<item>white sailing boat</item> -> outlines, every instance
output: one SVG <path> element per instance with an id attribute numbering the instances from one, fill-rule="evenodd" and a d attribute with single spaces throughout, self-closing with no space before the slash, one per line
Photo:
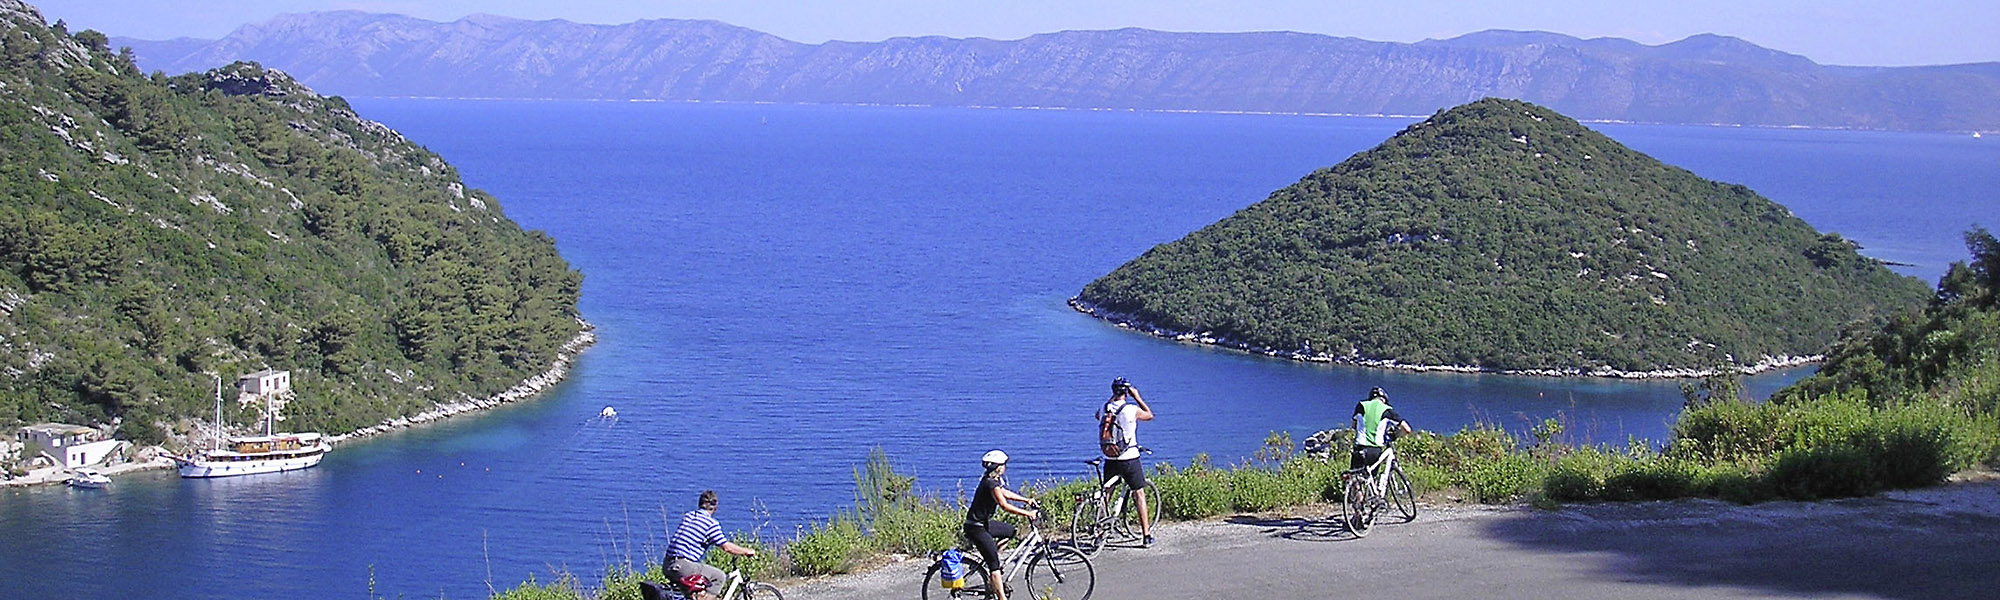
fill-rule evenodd
<path id="1" fill-rule="evenodd" d="M 260 436 L 228 438 L 222 429 L 221 406 L 221 382 L 218 376 L 216 396 L 215 444 L 213 448 L 193 457 L 169 456 L 177 463 L 180 476 L 187 478 L 211 478 L 298 470 L 316 466 L 331 448 L 321 433 L 272 433 L 272 423 L 277 420 L 276 409 L 268 399 L 265 414 L 265 434 Z"/>

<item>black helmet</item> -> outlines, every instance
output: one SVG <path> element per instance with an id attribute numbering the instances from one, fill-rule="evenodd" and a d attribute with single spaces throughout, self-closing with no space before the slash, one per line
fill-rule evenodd
<path id="1" fill-rule="evenodd" d="M 1115 393 L 1124 391 L 1130 388 L 1130 383 L 1125 377 L 1117 377 L 1112 381 L 1111 386 L 1113 392 Z"/>
<path id="2" fill-rule="evenodd" d="M 1386 394 L 1382 388 L 1378 386 L 1379 387 L 1373 387 L 1369 392 L 1369 398 L 1373 399 L 1378 398 L 1386 400 Z"/>

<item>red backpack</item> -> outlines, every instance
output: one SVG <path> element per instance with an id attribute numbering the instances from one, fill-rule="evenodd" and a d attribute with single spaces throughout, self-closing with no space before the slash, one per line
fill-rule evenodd
<path id="1" fill-rule="evenodd" d="M 1100 449 L 1106 458 L 1116 458 L 1122 455 L 1128 448 L 1117 420 L 1118 413 L 1125 407 L 1125 402 L 1121 400 L 1106 404 L 1100 415 Z"/>

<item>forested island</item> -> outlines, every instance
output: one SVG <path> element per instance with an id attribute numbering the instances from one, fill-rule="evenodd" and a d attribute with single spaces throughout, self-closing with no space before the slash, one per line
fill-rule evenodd
<path id="1" fill-rule="evenodd" d="M 1889 314 L 1918 305 L 1931 295 L 1921 281 L 1894 273 L 1836 234 L 1818 232 L 1784 208 L 1742 186 L 1713 182 L 1645 156 L 1546 108 L 1519 101 L 1487 99 L 1444 111 L 1335 166 L 1321 170 L 1210 226 L 1153 249 L 1084 287 L 1072 303 L 1078 309 L 1161 335 L 1297 358 L 1394 367 L 1568 375 L 1653 376 L 1764 368 L 1817 356 L 1851 324 L 1878 324 Z"/>
<path id="2" fill-rule="evenodd" d="M 190 417 L 210 414 L 216 382 L 267 368 L 291 370 L 297 396 L 286 410 L 287 428 L 339 434 L 509 389 L 550 369 L 587 328 L 576 308 L 582 276 L 559 255 L 547 234 L 522 229 L 483 191 L 467 188 L 452 165 L 386 127 L 360 117 L 340 97 L 322 97 L 283 74 L 249 62 L 181 76 L 141 73 L 129 51 L 112 50 L 104 34 L 47 24 L 34 8 L 16 0 L 0 0 L 0 427 L 47 421 L 117 425 L 121 438 L 157 444 Z M 230 419 L 242 423 L 256 417 L 231 403 Z"/>

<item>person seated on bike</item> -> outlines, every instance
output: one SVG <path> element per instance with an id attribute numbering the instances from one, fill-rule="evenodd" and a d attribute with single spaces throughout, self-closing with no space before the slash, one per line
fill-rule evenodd
<path id="1" fill-rule="evenodd" d="M 1412 431 L 1408 423 L 1388 404 L 1385 392 L 1378 386 L 1370 390 L 1368 398 L 1356 405 L 1352 418 L 1356 433 L 1350 464 L 1350 469 L 1366 469 L 1381 459 L 1384 450 L 1397 434 L 1406 434 Z M 1390 423 L 1394 423 L 1395 433 L 1390 433 Z"/>
<path id="2" fill-rule="evenodd" d="M 1007 489 L 1004 478 L 1008 457 L 1003 451 L 995 449 L 981 456 L 985 471 L 966 515 L 963 529 L 966 537 L 977 549 L 987 569 L 989 587 L 996 600 L 1005 600 L 999 540 L 1014 538 L 1017 530 L 1009 523 L 993 519 L 997 509 L 1032 519 L 1040 519 L 1040 513 L 1033 500 Z M 1025 503 L 1029 508 L 1016 507 L 1013 502 Z"/>
<path id="3" fill-rule="evenodd" d="M 1100 485 L 1115 478 L 1121 478 L 1133 493 L 1140 520 L 1142 546 L 1149 547 L 1155 542 L 1152 535 L 1147 493 L 1148 484 L 1140 458 L 1141 449 L 1136 440 L 1136 422 L 1153 420 L 1155 415 L 1136 389 L 1123 376 L 1112 381 L 1112 396 L 1100 410 L 1100 418 L 1110 418 L 1119 454 L 1106 457 Z M 1107 447 L 1103 452 L 1109 456 L 1113 450 Z"/>
<path id="4" fill-rule="evenodd" d="M 699 600 L 715 597 L 709 590 L 718 590 L 725 585 L 725 575 L 720 569 L 703 563 L 708 547 L 715 546 L 730 554 L 741 556 L 756 556 L 756 550 L 737 545 L 727 540 L 713 514 L 719 504 L 714 490 L 705 490 L 699 496 L 697 509 L 684 514 L 670 540 L 664 563 L 664 572 L 670 584 L 680 589 L 687 597 Z"/>

